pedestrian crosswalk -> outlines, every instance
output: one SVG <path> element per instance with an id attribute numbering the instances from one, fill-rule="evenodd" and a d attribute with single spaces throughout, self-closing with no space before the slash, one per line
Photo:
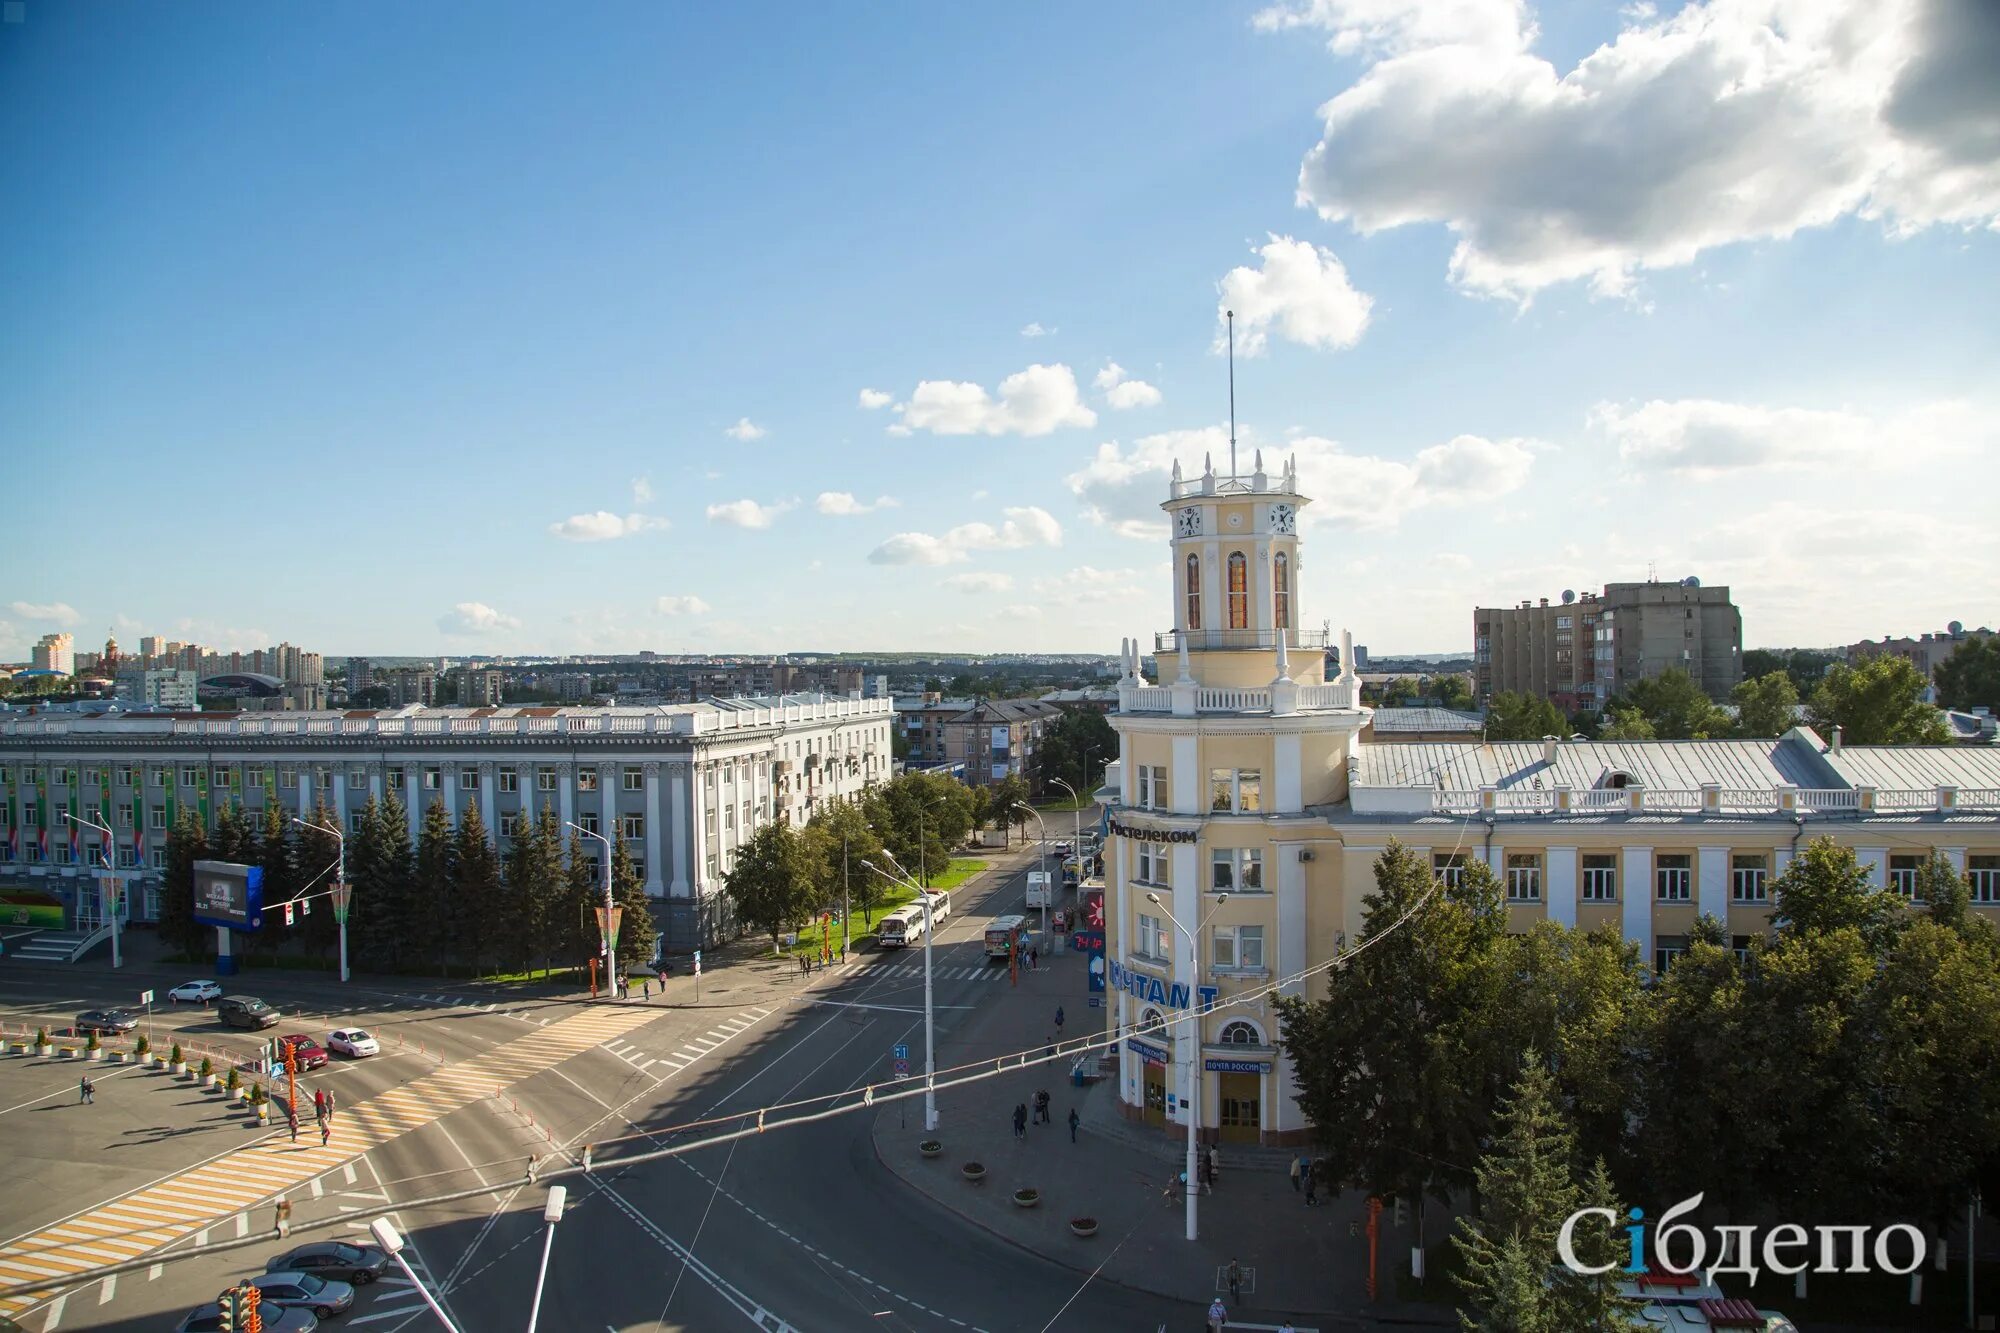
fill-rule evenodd
<path id="1" fill-rule="evenodd" d="M 331 1141 L 322 1147 L 308 1121 L 298 1142 L 277 1133 L 172 1177 L 17 1239 L 0 1250 L 0 1284 L 65 1277 L 85 1278 L 99 1265 L 133 1259 L 187 1235 L 228 1224 L 241 1236 L 250 1231 L 249 1207 L 309 1187 L 316 1178 L 385 1143 L 662 1016 L 659 1012 L 620 1007 L 593 1009 L 535 1030 L 484 1054 L 476 1066 L 447 1066 L 337 1113 Z M 0 1313 L 15 1315 L 41 1297 L 0 1297 Z"/>
<path id="2" fill-rule="evenodd" d="M 835 975 L 847 977 L 864 976 L 870 979 L 886 977 L 921 980 L 925 970 L 921 962 L 901 963 L 862 962 L 836 966 L 830 969 Z M 1007 978 L 1009 970 L 1005 965 L 994 964 L 974 966 L 934 966 L 932 970 L 933 981 L 962 980 L 991 982 Z"/>
<path id="3" fill-rule="evenodd" d="M 749 1007 L 726 1019 L 721 1020 L 704 1035 L 691 1038 L 670 1054 L 659 1054 L 616 1039 L 604 1042 L 606 1051 L 643 1073 L 651 1074 L 657 1078 L 680 1072 L 693 1062 L 770 1015 L 769 1009 Z"/>

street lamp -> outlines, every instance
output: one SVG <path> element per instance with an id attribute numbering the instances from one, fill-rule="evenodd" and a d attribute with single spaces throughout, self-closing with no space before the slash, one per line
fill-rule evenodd
<path id="1" fill-rule="evenodd" d="M 292 816 L 293 823 L 333 836 L 337 841 L 337 864 L 332 899 L 339 932 L 340 980 L 345 983 L 350 980 L 347 928 L 349 890 L 344 877 L 344 857 L 345 841 L 344 834 L 336 827 L 318 825 L 297 816 Z"/>
<path id="2" fill-rule="evenodd" d="M 925 1104 L 925 1130 L 934 1131 L 938 1124 L 934 1085 L 935 1059 L 932 960 L 931 942 L 933 921 L 929 891 L 911 880 L 906 874 L 891 875 L 864 858 L 863 865 L 888 879 L 916 889 L 923 906 L 925 919 L 924 950 L 925 1073 L 926 1077 Z M 885 847 L 881 854 L 900 870 L 900 865 Z"/>
<path id="3" fill-rule="evenodd" d="M 572 821 L 565 821 L 566 826 L 585 836 L 595 839 L 604 845 L 603 898 L 601 932 L 607 993 L 616 998 L 619 993 L 616 988 L 615 963 L 612 946 L 613 897 L 612 874 L 613 846 L 605 835 L 584 828 Z"/>
<path id="4" fill-rule="evenodd" d="M 369 1223 L 369 1228 L 379 1245 L 397 1264 L 448 1333 L 460 1333 L 435 1298 L 402 1256 L 405 1241 L 386 1217 L 378 1217 Z"/>
<path id="5" fill-rule="evenodd" d="M 1081 808 L 1082 800 L 1074 788 L 1060 778 L 1050 777 L 1049 781 L 1062 788 L 1070 795 L 1073 807 L 1074 833 L 1073 853 L 1079 859 L 1079 885 L 1082 878 L 1082 842 L 1080 828 Z"/>
<path id="6" fill-rule="evenodd" d="M 1017 802 L 1013 808 L 1023 811 L 1034 818 L 1038 825 L 1041 847 L 1041 861 L 1043 880 L 1042 915 L 1042 930 L 1045 935 L 1048 930 L 1048 901 L 1053 891 L 1052 884 L 1048 876 L 1048 841 L 1045 823 L 1039 813 L 1025 803 Z"/>
<path id="7" fill-rule="evenodd" d="M 1192 1024 L 1188 1033 L 1191 1055 L 1185 1065 L 1188 1083 L 1185 1207 L 1185 1233 L 1187 1241 L 1198 1239 L 1197 1206 L 1197 1166 L 1201 1079 L 1200 1030 L 1201 1010 L 1197 1007 L 1191 1016 Z M 1192 934 L 1181 924 L 1156 892 L 1146 892 L 1145 899 L 1161 910 L 1189 944 L 1191 971 L 1189 990 L 1191 997 L 1196 994 L 1200 970 L 1198 936 L 1231 894 L 1225 890 L 1218 893 L 1216 903 L 1197 925 Z"/>
<path id="8" fill-rule="evenodd" d="M 927 844 L 924 828 L 924 811 L 935 804 L 944 801 L 944 797 L 940 796 L 933 799 L 928 799 L 918 793 L 919 846 L 918 851 L 920 863 L 920 876 L 923 882 L 922 887 L 928 892 L 928 867 Z"/>
<path id="9" fill-rule="evenodd" d="M 109 913 L 114 968 L 122 967 L 119 933 L 120 885 L 111 856 L 101 845 L 100 855 L 104 861 L 109 883 Z M 115 834 L 106 826 L 64 811 L 64 817 L 72 823 L 104 833 L 107 845 L 115 844 Z"/>
<path id="10" fill-rule="evenodd" d="M 549 1188 L 543 1214 L 546 1223 L 545 1240 L 526 1333 L 536 1333 L 546 1274 L 556 1225 L 562 1218 L 566 1197 L 566 1186 L 554 1185 Z"/>

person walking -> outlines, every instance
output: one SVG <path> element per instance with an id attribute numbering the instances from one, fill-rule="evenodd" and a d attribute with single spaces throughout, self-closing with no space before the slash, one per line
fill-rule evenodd
<path id="1" fill-rule="evenodd" d="M 296 1143 L 298 1138 L 299 1124 L 296 1107 L 288 1103 L 287 1107 L 288 1121 L 291 1142 Z"/>
<path id="2" fill-rule="evenodd" d="M 1289 1173 L 1291 1184 L 1296 1194 L 1302 1187 L 1302 1157 L 1295 1155 L 1290 1164 Z"/>
<path id="3" fill-rule="evenodd" d="M 1065 1020 L 1065 1015 L 1064 1010 L 1060 1005 L 1056 1011 L 1054 1020 L 1056 1037 L 1060 1038 Z"/>
<path id="4" fill-rule="evenodd" d="M 1215 1187 L 1219 1171 L 1219 1153 L 1216 1147 L 1212 1145 L 1206 1149 L 1205 1157 L 1208 1179 L 1208 1184 L 1211 1190 Z"/>
<path id="5" fill-rule="evenodd" d="M 326 1117 L 330 1126 L 336 1109 L 336 1094 L 328 1090 L 325 1094 Z"/>
<path id="6" fill-rule="evenodd" d="M 1025 1104 L 1017 1104 L 1012 1117 L 1014 1135 L 1015 1139 L 1024 1139 L 1027 1120 L 1027 1109 Z"/>
<path id="7" fill-rule="evenodd" d="M 92 1104 L 94 1099 L 94 1086 L 89 1077 L 86 1075 L 80 1078 L 79 1091 L 79 1104 Z"/>
<path id="8" fill-rule="evenodd" d="M 329 1121 L 322 1119 L 319 1124 L 322 1147 L 327 1146 L 330 1140 L 331 1125 Z"/>
<path id="9" fill-rule="evenodd" d="M 275 1207 L 275 1227 L 279 1236 L 283 1237 L 289 1234 L 292 1204 L 288 1197 L 281 1197 Z"/>
<path id="10" fill-rule="evenodd" d="M 1038 949 L 1036 945 L 1031 944 L 1029 948 L 1029 963 L 1031 971 L 1038 970 Z"/>
<path id="11" fill-rule="evenodd" d="M 1228 1323 L 1227 1310 L 1218 1296 L 1211 1304 L 1207 1312 L 1206 1320 L 1209 1333 L 1218 1333 L 1227 1328 Z"/>
<path id="12" fill-rule="evenodd" d="M 1307 1206 L 1316 1206 L 1318 1202 L 1316 1194 L 1317 1185 L 1314 1164 L 1308 1160 L 1303 1169 L 1304 1193 L 1304 1201 Z"/>
<path id="13" fill-rule="evenodd" d="M 314 1096 L 315 1118 L 323 1121 L 327 1115 L 327 1098 L 323 1089 L 315 1089 Z"/>
<path id="14" fill-rule="evenodd" d="M 1197 1157 L 1198 1182 L 1203 1191 L 1212 1191 L 1214 1184 L 1212 1163 L 1208 1153 L 1204 1151 Z"/>
<path id="15" fill-rule="evenodd" d="M 1240 1306 L 1242 1301 L 1241 1294 L 1243 1271 L 1238 1261 L 1233 1256 L 1227 1267 L 1226 1278 L 1231 1302 Z"/>
<path id="16" fill-rule="evenodd" d="M 1068 1113 L 1068 1124 L 1073 1145 L 1078 1141 L 1078 1131 L 1080 1123 L 1080 1115 L 1073 1106 Z"/>

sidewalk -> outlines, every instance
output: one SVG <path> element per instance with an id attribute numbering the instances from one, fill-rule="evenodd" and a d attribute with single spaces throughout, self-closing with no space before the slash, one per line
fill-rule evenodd
<path id="1" fill-rule="evenodd" d="M 1185 1141 L 1122 1119 L 1111 1079 L 1076 1089 L 1065 1077 L 1069 1061 L 1018 1069 L 938 1096 L 940 1129 L 898 1128 L 899 1107 L 878 1112 L 872 1131 L 877 1157 L 900 1179 L 966 1220 L 1051 1261 L 1108 1281 L 1204 1307 L 1215 1296 L 1228 1297 L 1222 1275 L 1233 1258 L 1246 1272 L 1242 1305 L 1231 1304 L 1232 1319 L 1276 1324 L 1288 1317 L 1323 1326 L 1340 1321 L 1456 1326 L 1448 1310 L 1366 1298 L 1365 1199 L 1354 1192 L 1308 1209 L 1289 1183 L 1289 1151 L 1223 1146 L 1217 1187 L 1199 1198 L 1199 1241 L 1185 1241 L 1185 1204 L 1166 1192 L 1184 1162 Z M 1089 1009 L 1083 956 L 1063 952 L 996 998 L 940 1027 L 940 1068 L 1039 1047 L 1048 1039 L 1056 1005 L 1065 1007 L 1069 1035 L 1102 1020 L 1103 1011 Z M 1378 1262 L 1383 1292 L 1391 1292 L 1411 1239 L 1384 1221 Z M 1051 1124 L 1030 1124 L 1025 1141 L 1013 1138 L 1011 1111 L 1043 1088 L 1051 1094 Z M 1096 1236 L 1079 1239 L 1067 1224 L 1078 1215 L 1097 1219 Z M 968 1183 L 960 1167 L 975 1160 L 987 1167 L 983 1184 Z M 1024 1187 L 1041 1191 L 1037 1207 L 1017 1207 L 1013 1192 Z M 933 1136 L 945 1145 L 939 1157 L 923 1158 L 916 1145 Z M 1066 1119 L 1073 1106 L 1081 1119 L 1078 1142 L 1071 1144 Z"/>

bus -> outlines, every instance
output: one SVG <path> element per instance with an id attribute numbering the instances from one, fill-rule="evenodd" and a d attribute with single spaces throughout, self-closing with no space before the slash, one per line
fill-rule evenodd
<path id="1" fill-rule="evenodd" d="M 943 890 L 926 890 L 917 902 L 910 905 L 912 910 L 921 914 L 923 909 L 923 898 L 928 898 L 931 915 L 931 923 L 934 927 L 944 922 L 951 915 L 952 905 L 949 893 Z"/>
<path id="2" fill-rule="evenodd" d="M 922 938 L 925 931 L 925 912 L 920 904 L 899 908 L 881 918 L 876 927 L 878 945 L 883 948 L 904 948 Z"/>
<path id="3" fill-rule="evenodd" d="M 1020 944 L 1026 929 L 1027 919 L 1024 915 L 1012 914 L 994 918 L 984 932 L 985 953 L 990 957 L 1003 958 L 1011 957 Z"/>

